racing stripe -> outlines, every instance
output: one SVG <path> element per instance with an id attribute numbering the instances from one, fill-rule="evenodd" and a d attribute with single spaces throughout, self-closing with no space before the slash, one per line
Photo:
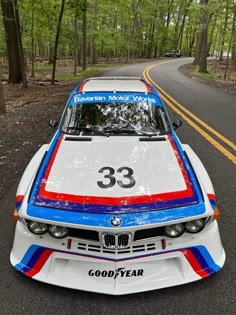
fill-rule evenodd
<path id="1" fill-rule="evenodd" d="M 131 257 L 127 258 L 121 258 L 115 259 L 113 258 L 101 257 L 84 254 L 79 254 L 72 252 L 63 251 L 39 246 L 35 245 L 31 245 L 25 254 L 22 260 L 19 264 L 15 265 L 15 268 L 27 275 L 27 276 L 32 277 L 39 273 L 53 252 L 59 252 L 68 254 L 96 259 L 119 262 L 120 261 L 134 260 L 151 256 L 156 256 L 163 255 L 168 253 L 181 252 L 187 260 L 191 266 L 195 273 L 197 273 L 200 277 L 204 278 L 209 276 L 219 271 L 221 268 L 216 264 L 208 251 L 205 246 L 201 245 L 199 246 L 186 248 L 163 252 Z"/>
<path id="2" fill-rule="evenodd" d="M 32 269 L 27 272 L 26 273 L 27 276 L 32 277 L 38 273 L 43 267 L 46 262 L 50 256 L 54 251 L 55 250 L 49 249 L 44 249 L 40 255 L 39 259 L 36 262 L 33 266 Z"/>
<path id="3" fill-rule="evenodd" d="M 18 212 L 22 204 L 24 197 L 24 195 L 17 195 L 16 198 L 16 208 Z"/>
<path id="4" fill-rule="evenodd" d="M 29 260 L 31 259 L 35 252 L 39 247 L 38 245 L 31 245 L 26 252 L 20 263 L 19 263 L 16 265 L 15 266 L 16 269 L 22 271 L 23 273 L 23 268 L 27 266 L 28 266 Z"/>
<path id="5" fill-rule="evenodd" d="M 194 251 L 193 253 L 192 249 L 184 249 L 180 251 L 184 254 L 185 257 L 188 261 L 191 266 L 196 273 L 203 278 L 209 276 L 209 273 L 204 270 L 201 266 L 198 260 L 194 254 Z"/>
<path id="6" fill-rule="evenodd" d="M 215 210 L 216 206 L 216 198 L 214 194 L 207 194 L 208 197 L 211 205 L 214 210 Z"/>

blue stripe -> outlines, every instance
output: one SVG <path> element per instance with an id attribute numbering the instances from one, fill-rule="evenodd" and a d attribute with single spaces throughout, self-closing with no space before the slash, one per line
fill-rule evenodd
<path id="1" fill-rule="evenodd" d="M 59 131 L 57 131 L 53 139 L 51 145 L 50 143 L 49 149 L 44 158 L 39 170 L 37 174 L 37 176 L 34 182 L 33 188 L 31 193 L 29 205 L 28 206 L 31 204 L 34 204 L 34 202 L 39 192 L 41 182 L 45 173 L 47 166 L 51 158 L 53 152 L 55 148 L 61 134 Z"/>
<path id="2" fill-rule="evenodd" d="M 210 274 L 218 272 L 221 268 L 221 267 L 216 264 L 213 259 L 206 247 L 202 245 L 200 245 L 196 247 L 192 247 L 191 249 L 198 260 L 201 266 Z"/>
<path id="3" fill-rule="evenodd" d="M 18 201 L 17 203 L 16 201 L 16 210 L 19 211 L 22 204 L 22 201 Z"/>
<path id="4" fill-rule="evenodd" d="M 52 208 L 38 207 L 39 206 L 29 205 L 27 210 L 27 214 L 32 217 L 39 218 L 44 220 L 84 225 L 98 227 L 113 227 L 111 223 L 112 214 L 75 212 L 69 212 L 66 210 L 60 210 Z M 119 227 L 126 227 L 141 226 L 149 224 L 163 223 L 181 219 L 186 219 L 197 215 L 201 215 L 205 213 L 205 208 L 204 203 L 200 203 L 193 206 L 178 207 L 173 209 L 167 209 L 163 211 L 158 211 L 140 212 L 127 214 L 123 214 L 119 215 L 122 219 L 122 223 Z"/>
<path id="5" fill-rule="evenodd" d="M 209 199 L 211 206 L 213 209 L 214 211 L 216 207 L 216 201 L 212 199 Z"/>
<path id="6" fill-rule="evenodd" d="M 101 213 L 105 214 L 106 213 L 115 214 L 134 213 L 142 211 L 142 212 L 162 210 L 173 208 L 180 207 L 187 205 L 187 206 L 198 204 L 196 199 L 194 196 L 190 198 L 184 198 L 172 200 L 158 202 L 138 204 L 124 205 L 115 206 L 109 205 L 103 205 L 80 203 L 76 203 L 68 202 L 57 200 L 58 201 L 52 200 L 43 199 L 36 197 L 34 204 L 36 206 L 40 206 L 58 209 L 62 209 L 71 211 L 76 212 L 97 213 Z M 86 195 L 85 197 L 85 203 L 86 201 Z"/>
<path id="7" fill-rule="evenodd" d="M 193 189 L 195 194 L 197 195 L 199 200 L 203 201 L 203 198 L 200 186 L 195 173 L 192 167 L 189 163 L 187 156 L 186 158 L 185 152 L 182 147 L 179 140 L 174 131 L 171 132 L 171 137 L 172 137 L 174 141 L 178 151 L 183 161 L 189 178 L 191 183 L 192 189 Z"/>
<path id="8" fill-rule="evenodd" d="M 24 267 L 28 266 L 28 264 L 31 258 L 34 254 L 35 252 L 39 247 L 39 246 L 34 244 L 29 247 L 21 261 L 21 262 L 16 265 L 15 264 L 15 268 L 21 271 Z M 24 272 L 26 272 L 25 270 Z"/>
<path id="9" fill-rule="evenodd" d="M 45 248 L 43 247 L 38 247 L 33 253 L 27 264 L 27 265 L 22 268 L 22 272 L 26 273 L 27 272 L 32 269 L 40 257 L 43 252 L 44 252 Z"/>

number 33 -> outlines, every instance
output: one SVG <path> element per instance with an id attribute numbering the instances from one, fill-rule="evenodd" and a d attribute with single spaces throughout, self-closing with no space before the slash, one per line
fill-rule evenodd
<path id="1" fill-rule="evenodd" d="M 136 182 L 133 176 L 133 170 L 129 167 L 122 167 L 118 168 L 116 172 L 119 173 L 123 173 L 123 171 L 127 171 L 127 173 L 125 174 L 123 174 L 123 178 L 128 179 L 129 181 L 127 184 L 125 183 L 121 180 L 116 180 L 115 176 L 112 176 L 115 174 L 115 170 L 111 167 L 103 167 L 97 172 L 102 173 L 103 173 L 106 171 L 108 171 L 108 173 L 104 175 L 104 179 L 108 179 L 110 181 L 107 183 L 102 182 L 104 181 L 97 181 L 97 185 L 101 188 L 104 189 L 112 187 L 117 183 L 120 187 L 125 188 L 132 188 L 135 184 Z"/>

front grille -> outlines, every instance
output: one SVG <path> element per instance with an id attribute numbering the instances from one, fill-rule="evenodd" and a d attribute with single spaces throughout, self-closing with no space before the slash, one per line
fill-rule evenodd
<path id="1" fill-rule="evenodd" d="M 163 247 L 161 247 L 161 242 L 154 242 L 145 244 L 141 244 L 131 245 L 126 248 L 107 248 L 103 246 L 98 243 L 97 244 L 93 243 L 87 243 L 80 241 L 72 240 L 71 248 L 73 251 L 77 251 L 82 252 L 80 251 L 86 252 L 90 252 L 104 254 L 118 255 L 134 253 L 147 252 L 154 250 L 159 250 Z"/>
<path id="2" fill-rule="evenodd" d="M 99 241 L 99 234 L 98 232 L 93 230 L 79 229 L 69 228 L 69 237 L 74 237 L 89 240 L 95 241 Z"/>
<path id="3" fill-rule="evenodd" d="M 117 234 L 104 233 L 103 235 L 102 233 L 102 240 L 104 247 L 113 249 L 114 248 L 126 248 L 128 247 L 131 240 L 131 234 L 127 233 Z"/>
<path id="4" fill-rule="evenodd" d="M 130 237 L 130 235 L 128 234 L 122 234 L 118 236 L 118 247 L 121 248 L 127 247 L 129 243 Z"/>
<path id="5" fill-rule="evenodd" d="M 115 235 L 107 234 L 103 236 L 104 243 L 105 247 L 111 248 L 115 248 L 116 244 Z"/>
<path id="6" fill-rule="evenodd" d="M 117 246 L 121 248 L 122 248 L 129 246 L 127 245 L 130 241 L 129 237 L 130 233 L 122 233 L 118 235 L 117 244 L 116 246 L 116 244 L 115 235 L 110 233 L 105 233 L 106 237 L 104 239 L 104 246 L 111 248 Z M 82 239 L 87 240 L 98 241 L 100 240 L 98 231 L 93 230 L 81 229 L 69 228 L 69 237 Z M 164 227 L 157 227 L 153 228 L 145 229 L 135 231 L 133 240 L 136 241 L 140 240 L 164 235 Z"/>
<path id="7" fill-rule="evenodd" d="M 134 241 L 150 238 L 159 236 L 163 236 L 164 234 L 164 228 L 166 227 L 154 227 L 156 228 L 144 229 L 135 231 L 134 237 Z"/>

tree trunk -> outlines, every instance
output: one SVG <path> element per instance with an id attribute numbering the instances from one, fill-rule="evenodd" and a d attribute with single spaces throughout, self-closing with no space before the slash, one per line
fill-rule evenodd
<path id="1" fill-rule="evenodd" d="M 31 77 L 34 78 L 35 76 L 35 71 L 34 67 L 35 63 L 35 48 L 34 31 L 34 6 L 35 2 L 36 1 L 32 0 L 31 5 L 31 11 L 32 9 L 31 16 Z"/>
<path id="2" fill-rule="evenodd" d="M 19 59 L 20 61 L 19 66 L 21 70 L 23 87 L 27 87 L 27 79 L 25 65 L 24 53 L 23 48 L 21 30 L 19 16 L 17 0 L 14 0 L 14 6 L 15 20 L 17 36 L 18 45 L 19 53 Z"/>
<path id="3" fill-rule="evenodd" d="M 221 47 L 219 59 L 219 61 L 223 61 L 224 46 L 225 42 L 225 37 L 227 28 L 228 20 L 229 3 L 229 1 L 227 1 L 226 6 L 225 15 L 224 24 L 222 32 Z"/>
<path id="4" fill-rule="evenodd" d="M 61 0 L 61 8 L 59 17 L 58 22 L 56 36 L 54 49 L 53 66 L 52 77 L 51 82 L 52 86 L 55 82 L 55 75 L 56 67 L 57 51 L 59 39 L 60 32 L 62 19 L 64 11 L 65 0 Z"/>
<path id="5" fill-rule="evenodd" d="M 82 67 L 83 71 L 85 71 L 87 67 L 86 54 L 86 43 L 87 39 L 86 28 L 87 28 L 86 21 L 87 1 L 85 0 L 83 0 L 82 7 L 83 16 L 82 19 L 82 32 L 83 36 L 82 43 L 83 41 L 82 56 Z"/>
<path id="6" fill-rule="evenodd" d="M 26 77 L 24 65 L 24 57 L 21 38 L 19 19 L 18 11 L 17 6 L 17 0 L 1 0 L 1 4 L 3 17 L 3 21 L 5 32 L 7 50 L 9 75 L 8 82 L 11 83 L 19 83 L 23 82 L 26 86 Z"/>
<path id="7" fill-rule="evenodd" d="M 199 72 L 206 73 L 207 73 L 207 63 L 208 47 L 207 28 L 208 24 L 207 21 L 208 17 L 207 12 L 208 0 L 201 0 L 202 10 L 201 18 L 200 35 L 200 40 L 201 44 L 200 55 Z"/>
<path id="8" fill-rule="evenodd" d="M 171 21 L 172 15 L 172 8 L 174 1 L 175 0 L 167 0 L 167 8 L 166 23 L 164 26 L 164 28 L 161 43 L 159 49 L 160 47 L 159 55 L 160 57 L 163 53 L 163 51 L 164 51 L 168 48 L 165 46 L 167 46 L 169 34 L 169 26 Z M 164 19 L 162 12 L 160 12 L 159 18 L 162 23 Z"/>
<path id="9" fill-rule="evenodd" d="M 226 80 L 228 68 L 229 66 L 229 56 L 231 48 L 233 36 L 233 30 L 232 28 L 231 38 L 230 36 L 230 41 L 227 53 L 226 62 L 225 70 L 224 75 L 224 80 Z"/>
<path id="10" fill-rule="evenodd" d="M 0 114 L 2 114 L 6 113 L 5 101 L 4 100 L 3 88 L 1 80 L 0 81 Z"/>
<path id="11" fill-rule="evenodd" d="M 78 52 L 78 29 L 77 24 L 78 26 L 77 19 L 77 15 L 75 11 L 74 22 L 74 76 L 78 75 L 77 74 L 77 68 Z"/>
<path id="12" fill-rule="evenodd" d="M 195 58 L 193 64 L 195 65 L 199 64 L 199 72 L 207 73 L 207 57 L 208 53 L 207 40 L 207 12 L 208 0 L 200 0 L 201 9 L 200 20 L 200 26 L 198 40 Z"/>
<path id="13" fill-rule="evenodd" d="M 53 47 L 51 42 L 49 42 L 48 53 L 48 64 L 53 64 L 54 49 L 54 47 Z"/>
<path id="14" fill-rule="evenodd" d="M 216 17 L 212 23 L 213 24 L 211 28 L 211 30 L 208 41 L 208 54 L 210 54 L 211 49 L 212 45 L 215 32 L 215 30 L 218 18 L 219 10 L 217 10 Z M 215 36 L 218 35 L 217 31 Z M 208 22 L 209 24 L 209 20 L 208 18 Z M 214 50 L 213 51 L 214 53 Z"/>
<path id="15" fill-rule="evenodd" d="M 196 46 L 195 55 L 193 63 L 193 65 L 199 65 L 200 61 L 200 52 L 201 48 L 200 35 L 200 30 L 199 32 Z"/>
<path id="16" fill-rule="evenodd" d="M 232 56 L 232 70 L 236 70 L 236 3 L 233 8 L 234 15 L 233 17 L 232 34 L 232 48 L 231 52 Z"/>
<path id="17" fill-rule="evenodd" d="M 90 63 L 91 65 L 95 63 L 95 59 L 94 42 L 94 23 L 96 12 L 96 0 L 92 0 L 92 15 L 90 27 Z"/>

